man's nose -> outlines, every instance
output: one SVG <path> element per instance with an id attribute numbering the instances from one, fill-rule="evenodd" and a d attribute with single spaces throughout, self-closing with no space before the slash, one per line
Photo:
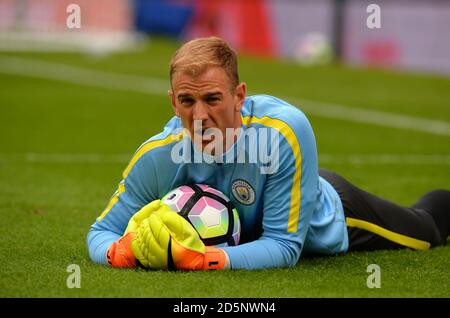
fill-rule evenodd
<path id="1" fill-rule="evenodd" d="M 193 119 L 195 120 L 199 120 L 203 121 L 207 120 L 209 116 L 208 113 L 207 105 L 200 101 L 201 102 L 197 102 L 194 106 L 193 115 Z"/>

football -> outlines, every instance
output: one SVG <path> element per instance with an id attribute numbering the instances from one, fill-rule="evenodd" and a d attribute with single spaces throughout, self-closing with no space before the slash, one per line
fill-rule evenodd
<path id="1" fill-rule="evenodd" d="M 169 192 L 162 198 L 162 202 L 189 221 L 198 233 L 205 245 L 221 247 L 239 245 L 241 227 L 238 212 L 228 197 L 221 192 L 207 185 L 201 184 L 193 184 L 179 187 Z"/>
<path id="2" fill-rule="evenodd" d="M 323 65 L 330 64 L 333 60 L 333 49 L 331 41 L 324 34 L 318 33 L 309 33 L 302 37 L 301 37 L 295 46 L 294 53 L 294 57 L 300 64 L 307 65 Z"/>

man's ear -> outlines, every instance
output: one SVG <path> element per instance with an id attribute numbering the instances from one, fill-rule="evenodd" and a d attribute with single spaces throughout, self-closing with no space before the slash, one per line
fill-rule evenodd
<path id="1" fill-rule="evenodd" d="M 171 90 L 168 90 L 168 94 L 171 102 L 172 107 L 175 113 L 175 115 L 179 117 L 179 115 L 175 99 L 175 94 L 174 96 L 173 90 L 169 89 Z"/>
<path id="2" fill-rule="evenodd" d="M 235 107 L 236 112 L 240 112 L 244 102 L 246 95 L 247 86 L 246 83 L 242 82 L 240 84 L 236 86 L 235 95 L 236 100 Z"/>

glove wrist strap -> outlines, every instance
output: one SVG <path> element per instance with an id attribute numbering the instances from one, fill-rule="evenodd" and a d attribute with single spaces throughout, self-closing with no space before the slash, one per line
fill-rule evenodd
<path id="1" fill-rule="evenodd" d="M 218 270 L 225 269 L 227 265 L 228 261 L 227 263 L 228 258 L 226 254 L 222 249 L 210 246 L 206 246 L 205 249 L 203 269 L 206 270 Z"/>

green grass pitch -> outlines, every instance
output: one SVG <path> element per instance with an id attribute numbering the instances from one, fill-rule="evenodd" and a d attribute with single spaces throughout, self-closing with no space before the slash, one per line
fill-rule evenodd
<path id="1" fill-rule="evenodd" d="M 137 51 L 106 56 L 60 53 L 0 53 L 0 219 L 3 236 L 0 242 L 0 297 L 450 297 L 450 246 L 424 251 L 405 250 L 349 253 L 345 255 L 329 257 L 303 257 L 295 268 L 250 271 L 196 272 L 174 272 L 112 269 L 92 263 L 87 254 L 86 235 L 90 226 L 101 212 L 115 190 L 127 161 L 141 143 L 159 131 L 173 114 L 165 92 L 150 94 L 119 87 L 96 87 L 93 78 L 82 74 L 66 81 L 47 78 L 43 75 L 26 76 L 1 72 L 4 67 L 20 67 L 21 61 L 57 63 L 74 67 L 123 75 L 142 76 L 161 79 L 167 83 L 168 63 L 176 44 L 156 39 Z M 317 138 L 320 166 L 337 171 L 364 189 L 405 205 L 411 204 L 422 194 L 434 188 L 450 188 L 450 138 L 448 134 L 436 134 L 415 129 L 404 129 L 308 114 Z M 304 68 L 291 63 L 244 57 L 240 59 L 241 80 L 246 81 L 251 92 L 344 105 L 348 107 L 435 120 L 450 124 L 450 79 L 428 75 L 338 66 Z M 381 267 L 381 288 L 367 288 L 367 266 L 375 263 Z M 70 274 L 66 270 L 70 264 L 79 264 L 81 272 L 81 288 L 68 288 L 66 282 Z M 17 59 L 15 63 L 4 63 L 6 57 Z M 123 81 L 123 87 L 133 86 L 129 81 Z M 46 73 L 51 75 L 53 71 L 50 66 Z M 27 67 L 29 74 L 37 71 Z"/>

